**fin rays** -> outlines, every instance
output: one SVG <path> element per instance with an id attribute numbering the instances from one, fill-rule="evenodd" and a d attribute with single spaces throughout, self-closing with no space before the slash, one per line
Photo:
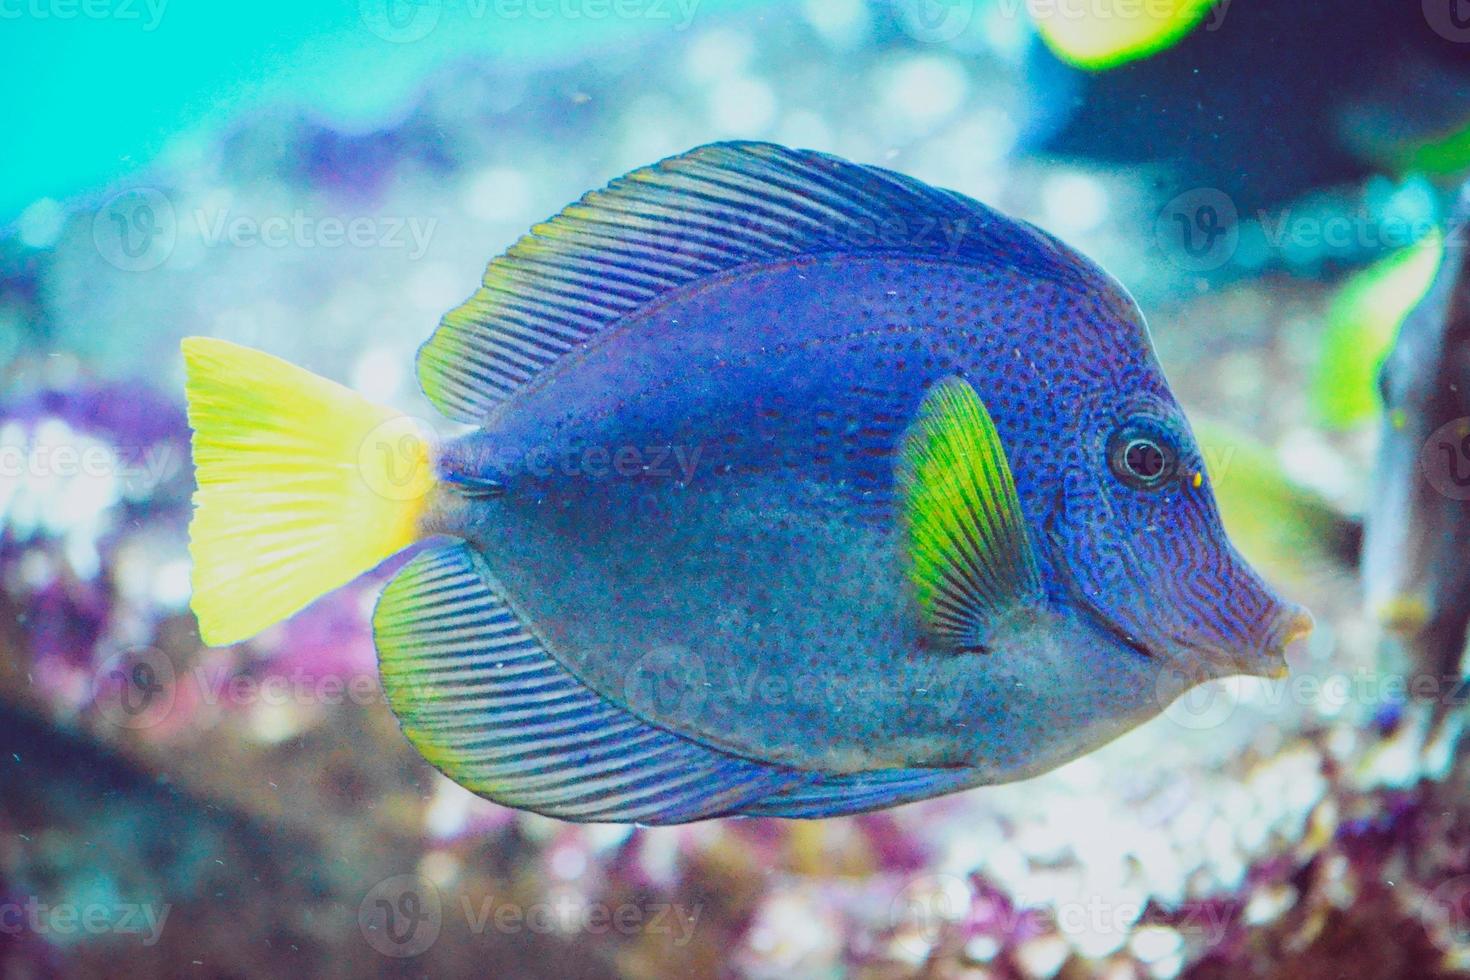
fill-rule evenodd
<path id="1" fill-rule="evenodd" d="M 920 607 L 936 640 L 952 650 L 983 647 L 987 629 L 1014 609 L 1041 601 L 1040 576 L 1009 466 L 992 420 L 975 390 L 961 378 L 942 380 L 927 394 L 905 440 L 900 460 L 899 483 L 903 491 L 903 513 L 909 537 L 910 574 Z"/>
<path id="2" fill-rule="evenodd" d="M 793 770 L 737 758 L 652 726 L 586 688 L 546 652 L 494 590 L 486 567 L 464 544 L 423 551 L 386 587 L 374 617 L 384 688 L 406 734 L 428 760 L 467 788 L 498 802 L 571 820 L 679 822 L 721 814 L 812 778 Z"/>
<path id="3" fill-rule="evenodd" d="M 739 758 L 649 724 L 582 685 L 548 653 L 497 594 L 483 561 L 464 544 L 426 550 L 401 570 L 385 590 L 373 617 L 385 692 L 408 737 L 429 761 L 472 791 L 500 803 L 574 821 L 633 821 L 662 824 L 734 815 L 812 818 L 867 811 L 962 788 L 974 779 L 968 770 L 900 770 L 842 775 L 822 775 Z"/>
<path id="4" fill-rule="evenodd" d="M 438 409 L 455 420 L 479 424 L 498 405 L 567 353 L 586 344 L 615 323 L 672 290 L 749 263 L 836 252 L 888 251 L 1012 266 L 1053 281 L 1076 282 L 1099 275 L 1063 245 L 1029 225 L 1002 216 L 975 201 L 878 168 L 853 164 L 827 155 L 761 143 L 721 143 L 698 148 L 619 178 L 539 225 L 488 266 L 480 290 L 448 315 L 419 353 L 418 376 L 425 393 Z"/>
<path id="5" fill-rule="evenodd" d="M 198 486 L 190 532 L 194 608 L 204 641 L 217 646 L 242 640 L 281 620 L 413 542 L 430 484 L 427 441 L 398 413 L 369 403 L 351 390 L 258 351 L 205 337 L 183 341 L 189 418 Z M 415 456 L 409 462 L 418 485 L 407 487 L 389 481 L 389 464 L 371 451 L 370 438 L 397 446 L 400 436 L 412 436 Z"/>

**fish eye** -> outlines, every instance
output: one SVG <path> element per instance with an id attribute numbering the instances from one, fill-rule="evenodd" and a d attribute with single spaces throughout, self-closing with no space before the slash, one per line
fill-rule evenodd
<path id="1" fill-rule="evenodd" d="M 1174 474 L 1177 464 L 1177 452 L 1169 441 L 1156 433 L 1136 427 L 1125 427 L 1114 434 L 1109 447 L 1109 464 L 1113 474 L 1126 485 L 1139 490 L 1154 490 L 1165 484 Z"/>

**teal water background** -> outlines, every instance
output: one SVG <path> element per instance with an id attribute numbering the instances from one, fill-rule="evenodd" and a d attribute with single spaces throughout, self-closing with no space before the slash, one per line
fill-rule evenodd
<path id="1" fill-rule="evenodd" d="M 296 105 L 321 116 L 339 130 L 366 130 L 393 123 L 410 109 L 424 76 L 463 57 L 492 55 L 499 64 L 569 62 L 651 32 L 688 27 L 693 18 L 769 4 L 770 0 L 668 0 L 634 3 L 617 0 L 330 0 L 324 3 L 266 0 L 242 6 L 187 0 L 5 0 L 0 5 L 0 92 L 8 93 L 0 116 L 5 132 L 5 180 L 0 182 L 0 225 L 40 198 L 65 198 L 110 184 L 142 169 L 166 152 L 186 152 L 190 140 L 207 140 L 230 121 L 261 106 Z"/>

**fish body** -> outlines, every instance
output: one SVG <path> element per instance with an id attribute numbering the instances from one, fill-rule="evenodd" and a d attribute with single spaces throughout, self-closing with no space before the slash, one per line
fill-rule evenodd
<path id="1" fill-rule="evenodd" d="M 968 199 L 889 172 L 768 144 L 714 144 L 629 175 L 544 223 L 488 268 L 483 288 L 446 318 L 419 354 L 419 380 L 435 406 L 474 431 L 425 451 L 433 476 L 411 508 L 417 536 L 444 535 L 459 543 L 422 552 L 387 588 L 374 617 L 385 687 L 410 739 L 442 770 L 489 798 L 569 818 L 670 822 L 724 814 L 827 816 L 1040 773 L 1096 747 L 1157 713 L 1189 685 L 1230 673 L 1279 674 L 1284 646 L 1310 625 L 1304 611 L 1276 597 L 1225 540 L 1198 447 L 1153 355 L 1140 312 L 1118 284 L 1063 243 Z"/>
<path id="2" fill-rule="evenodd" d="M 1144 656 L 1115 657 L 1109 636 L 1066 598 L 1068 571 L 1046 564 L 1044 577 L 1057 604 L 1043 623 L 1007 634 L 987 656 L 926 653 L 921 624 L 910 608 L 894 473 L 903 435 L 926 390 L 955 374 L 985 393 L 1009 456 L 1024 510 L 1038 528 L 1065 520 L 1063 488 L 1056 478 L 1059 413 L 1083 423 L 1086 384 L 1061 365 L 1083 355 L 1085 318 L 1119 311 L 1066 306 L 1062 284 L 1030 281 L 1012 269 L 973 270 L 949 261 L 839 256 L 774 264 L 677 297 L 628 319 L 616 336 L 547 375 L 487 419 L 482 429 L 446 447 L 438 464 L 449 474 L 500 485 L 504 492 L 446 517 L 442 528 L 471 540 L 553 653 L 603 696 L 626 699 L 635 686 L 697 679 L 703 685 L 663 699 L 661 720 L 731 751 L 788 764 L 844 770 L 901 764 L 973 767 L 989 778 L 1015 777 L 1119 732 L 1114 721 L 1148 714 L 1156 696 Z M 1113 353 L 1143 394 L 1157 371 L 1139 335 L 1134 363 Z M 1097 658 L 1076 658 L 1048 638 L 1073 633 Z M 1016 325 L 1027 295 L 1059 313 Z M 618 455 L 648 464 L 649 472 L 618 473 Z M 1069 733 L 1038 758 L 1036 751 L 1055 727 Z"/>

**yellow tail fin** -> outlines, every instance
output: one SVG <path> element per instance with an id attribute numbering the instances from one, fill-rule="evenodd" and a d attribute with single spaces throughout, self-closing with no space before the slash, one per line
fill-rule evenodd
<path id="1" fill-rule="evenodd" d="M 264 353 L 219 340 L 194 337 L 181 342 L 186 365 L 186 391 L 197 483 L 190 533 L 194 609 L 204 642 L 217 646 L 243 640 L 284 619 L 328 591 L 341 586 L 416 540 L 434 479 L 429 439 L 412 420 L 393 410 L 372 404 L 347 388 Z"/>

